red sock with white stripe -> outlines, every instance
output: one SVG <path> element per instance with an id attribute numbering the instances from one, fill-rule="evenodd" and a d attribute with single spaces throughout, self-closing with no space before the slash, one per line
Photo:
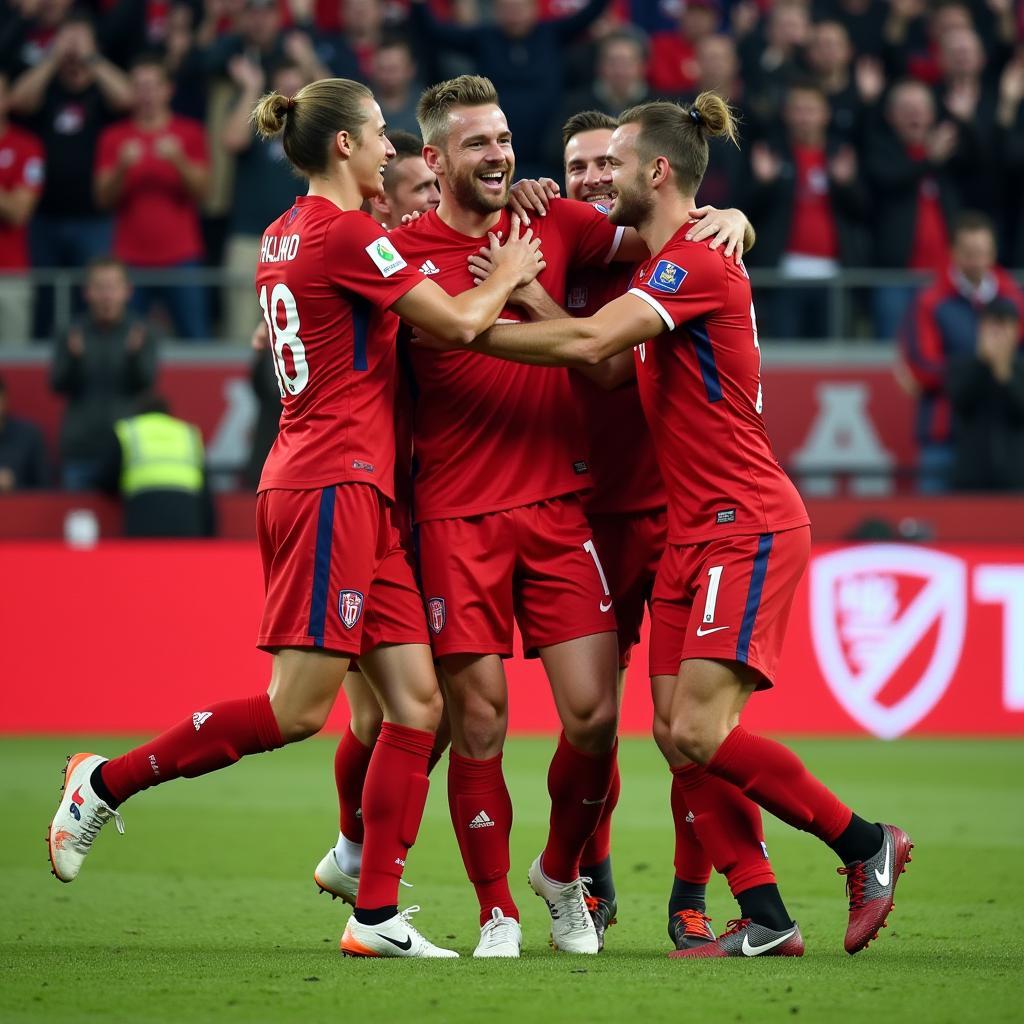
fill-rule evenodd
<path id="1" fill-rule="evenodd" d="M 367 772 L 362 798 L 363 848 L 356 907 L 362 911 L 397 906 L 399 885 L 408 851 L 416 840 L 429 787 L 426 770 L 434 739 L 434 733 L 385 722 L 374 747 Z"/>
<path id="2" fill-rule="evenodd" d="M 551 809 L 548 840 L 542 855 L 541 866 L 548 879 L 563 883 L 574 881 L 580 874 L 580 858 L 587 841 L 593 834 L 602 816 L 617 758 L 617 743 L 606 753 L 591 755 L 571 745 L 563 732 L 548 771 L 548 789 L 551 799 Z"/>
<path id="3" fill-rule="evenodd" d="M 231 765 L 244 756 L 282 747 L 284 743 L 268 695 L 264 693 L 257 696 L 211 704 L 150 741 L 101 765 L 98 770 L 102 783 L 118 804 L 144 789 L 181 777 L 197 777 Z"/>
<path id="4" fill-rule="evenodd" d="M 490 759 L 478 760 L 459 755 L 453 748 L 449 753 L 448 792 L 451 818 L 468 877 L 475 889 L 479 901 L 481 926 L 491 918 L 492 908 L 498 907 L 504 916 L 519 920 L 519 912 L 509 889 L 508 874 L 510 865 L 509 842 L 513 814 L 512 805 L 502 771 L 502 754 Z"/>

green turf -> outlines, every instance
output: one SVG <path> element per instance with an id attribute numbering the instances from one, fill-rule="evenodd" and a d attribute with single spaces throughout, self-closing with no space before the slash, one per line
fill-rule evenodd
<path id="1" fill-rule="evenodd" d="M 621 744 L 623 786 L 614 835 L 620 918 L 599 958 L 556 956 L 547 949 L 546 911 L 525 884 L 526 869 L 545 835 L 545 768 L 554 742 L 523 739 L 510 744 L 504 762 L 516 809 L 512 879 L 524 916 L 525 957 L 519 962 L 475 962 L 469 957 L 477 936 L 475 903 L 452 836 L 443 782 L 431 794 L 419 843 L 409 858 L 407 898 L 424 906 L 416 921 L 430 938 L 453 944 L 464 956 L 459 962 L 343 961 L 336 952 L 347 909 L 314 892 L 311 870 L 335 836 L 331 741 L 317 740 L 256 759 L 199 782 L 178 782 L 146 794 L 125 808 L 126 836 L 105 831 L 77 883 L 62 887 L 49 873 L 43 837 L 56 800 L 65 753 L 82 748 L 116 754 L 125 741 L 0 740 L 5 819 L 0 855 L 5 889 L 0 924 L 0 1020 L 69 1022 L 438 1021 L 750 1021 L 1009 1021 L 1024 1017 L 1022 914 L 1024 910 L 1024 744 L 1017 742 L 801 742 L 795 745 L 811 766 L 865 814 L 900 822 L 918 843 L 889 928 L 869 950 L 851 959 L 841 950 L 846 906 L 833 855 L 813 839 L 768 821 L 768 840 L 784 895 L 806 938 L 805 959 L 682 963 L 665 960 L 664 906 L 672 870 L 666 771 L 649 743 L 636 740 Z M 719 927 L 734 913 L 724 882 L 714 878 L 709 909 Z"/>

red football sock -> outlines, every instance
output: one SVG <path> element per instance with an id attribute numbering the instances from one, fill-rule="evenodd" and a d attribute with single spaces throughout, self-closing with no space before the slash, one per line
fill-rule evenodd
<path id="1" fill-rule="evenodd" d="M 682 788 L 689 810 L 694 814 L 693 827 L 700 843 L 718 871 L 725 875 L 734 896 L 755 886 L 775 883 L 775 877 L 768 858 L 759 808 L 736 787 L 708 773 L 707 769 L 695 764 L 673 769 L 674 783 Z"/>
<path id="2" fill-rule="evenodd" d="M 349 726 L 340 741 L 335 754 L 334 769 L 339 803 L 340 831 L 350 842 L 361 845 L 364 837 L 364 827 L 361 817 L 362 796 L 367 772 L 373 751 L 373 746 L 368 747 L 362 743 Z"/>
<path id="3" fill-rule="evenodd" d="M 510 866 L 509 843 L 513 813 L 511 801 L 502 772 L 502 755 L 482 761 L 461 756 L 453 749 L 449 753 L 448 790 L 450 811 L 457 839 L 469 879 L 474 886 L 480 905 L 480 922 L 482 926 L 490 918 L 492 908 L 499 907 L 504 916 L 519 920 L 519 912 L 510 892 L 507 878 Z"/>
<path id="4" fill-rule="evenodd" d="M 368 910 L 397 905 L 399 885 L 409 847 L 413 846 L 420 826 L 429 785 L 426 769 L 434 738 L 434 733 L 385 722 L 374 747 L 366 775 L 362 801 L 364 837 L 357 901 L 358 908 Z"/>
<path id="5" fill-rule="evenodd" d="M 852 812 L 826 787 L 809 772 L 797 756 L 782 744 L 748 732 L 738 725 L 728 735 L 706 767 L 709 772 L 733 784 L 766 810 L 794 828 L 806 831 L 831 844 L 851 822 Z"/>
<path id="6" fill-rule="evenodd" d="M 593 834 L 587 841 L 580 858 L 581 865 L 598 865 L 605 861 L 610 855 L 611 831 L 611 818 L 619 799 L 621 788 L 621 778 L 616 756 L 609 791 L 602 809 L 601 817 Z"/>
<path id="7" fill-rule="evenodd" d="M 572 746 L 562 732 L 548 772 L 548 789 L 551 799 L 551 812 L 548 839 L 541 861 L 543 872 L 550 880 L 565 883 L 579 878 L 580 857 L 587 840 L 593 835 L 602 815 L 616 761 L 617 743 L 605 754 L 591 755 Z"/>
<path id="8" fill-rule="evenodd" d="M 681 881 L 690 884 L 706 885 L 709 881 L 713 865 L 711 859 L 698 837 L 693 818 L 689 817 L 690 810 L 683 781 L 679 775 L 685 768 L 672 768 L 672 783 L 670 793 L 670 800 L 675 832 L 675 853 L 674 857 L 675 877 Z"/>
<path id="9" fill-rule="evenodd" d="M 100 770 L 103 783 L 117 801 L 121 802 L 144 789 L 181 777 L 197 777 L 231 765 L 244 756 L 281 747 L 284 743 L 267 694 L 212 704 L 152 740 L 104 764 Z"/>

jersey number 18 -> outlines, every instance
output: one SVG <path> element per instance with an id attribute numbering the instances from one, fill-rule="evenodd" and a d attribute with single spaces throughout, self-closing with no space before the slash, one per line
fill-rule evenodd
<path id="1" fill-rule="evenodd" d="M 282 397 L 287 394 L 296 395 L 306 387 L 309 377 L 309 370 L 305 355 L 304 346 L 299 336 L 300 322 L 294 295 L 285 283 L 277 283 L 273 288 L 268 301 L 268 288 L 264 284 L 259 293 L 259 299 L 265 321 L 269 328 L 275 368 Z M 286 348 L 290 353 L 294 374 L 290 375 L 284 353 Z M 283 307 L 284 313 L 284 326 L 279 324 L 278 311 Z"/>

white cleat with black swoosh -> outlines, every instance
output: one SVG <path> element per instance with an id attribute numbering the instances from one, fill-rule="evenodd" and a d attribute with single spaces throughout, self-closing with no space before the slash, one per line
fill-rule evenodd
<path id="1" fill-rule="evenodd" d="M 410 922 L 411 915 L 419 911 L 419 906 L 412 906 L 380 924 L 368 925 L 357 921 L 354 915 L 349 919 L 340 943 L 340 951 L 343 956 L 371 958 L 458 958 L 459 954 L 455 951 L 437 946 L 424 937 Z"/>

